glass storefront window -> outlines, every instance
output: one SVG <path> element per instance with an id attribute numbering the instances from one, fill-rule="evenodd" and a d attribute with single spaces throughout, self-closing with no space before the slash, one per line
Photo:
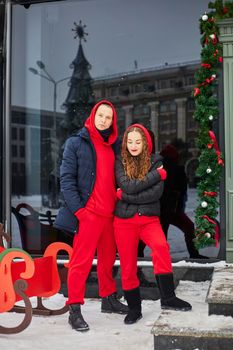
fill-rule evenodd
<path id="1" fill-rule="evenodd" d="M 156 153 L 169 143 L 175 141 L 181 152 L 187 151 L 188 157 L 195 160 L 198 156 L 194 141 L 197 129 L 187 113 L 193 105 L 190 96 L 194 85 L 193 77 L 199 66 L 200 49 L 198 19 L 207 7 L 209 1 L 183 2 L 182 11 L 171 9 L 171 1 L 94 0 L 80 1 L 60 1 L 36 3 L 26 7 L 14 4 L 12 8 L 11 126 L 12 218 L 13 246 L 21 246 L 30 252 L 40 254 L 50 242 L 57 240 L 71 242 L 71 238 L 65 234 L 54 230 L 53 221 L 62 202 L 59 193 L 59 169 L 64 143 L 68 136 L 82 127 L 94 103 L 101 99 L 107 98 L 114 104 L 119 112 L 119 133 L 121 137 L 127 126 L 134 122 L 140 122 L 155 133 Z M 193 220 L 195 205 L 195 189 L 192 188 L 192 196 L 188 205 L 189 214 Z M 175 231 L 171 228 L 170 235 L 183 238 L 182 233 Z M 192 131 L 192 142 L 188 142 L 188 130 Z M 184 248 L 183 256 L 173 253 L 175 257 L 189 256 Z M 189 167 L 189 174 L 193 179 L 193 168 Z M 173 29 L 171 34 L 171 28 L 163 23 L 170 23 Z M 180 104 L 179 99 L 185 99 L 184 105 Z"/>

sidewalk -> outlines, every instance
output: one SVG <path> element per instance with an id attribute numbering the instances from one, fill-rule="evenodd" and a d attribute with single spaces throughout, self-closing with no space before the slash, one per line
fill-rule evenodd
<path id="1" fill-rule="evenodd" d="M 27 329 L 21 333 L 14 335 L 0 335 L 0 346 L 1 350 L 10 350 L 16 348 L 19 350 L 52 350 L 50 349 L 63 350 L 65 349 L 74 350 L 151 350 L 154 348 L 153 337 L 151 331 L 154 324 L 158 319 L 161 313 L 160 305 L 160 301 L 143 300 L 142 304 L 143 312 L 143 317 L 140 321 L 133 325 L 129 326 L 124 325 L 123 320 L 124 316 L 113 314 L 104 314 L 100 312 L 100 299 L 87 299 L 83 309 L 83 314 L 90 327 L 90 331 L 85 333 L 77 332 L 71 329 L 67 322 L 68 314 L 50 317 L 33 316 L 32 322 Z M 209 318 L 211 321 L 211 327 L 217 330 L 219 326 L 219 321 L 233 330 L 232 317 L 216 316 L 207 317 L 207 305 L 205 300 L 210 281 L 201 282 L 181 281 L 176 290 L 177 296 L 185 299 L 191 303 L 194 309 L 190 312 L 184 313 L 172 311 L 170 316 L 178 317 L 181 324 L 184 317 L 189 320 L 189 325 L 198 326 L 199 329 L 205 329 Z M 0 324 L 9 325 L 17 324 L 16 320 L 21 319 L 22 315 L 13 313 L 0 314 Z M 64 298 L 60 293 L 47 301 L 50 306 L 56 308 L 60 307 L 64 302 Z"/>

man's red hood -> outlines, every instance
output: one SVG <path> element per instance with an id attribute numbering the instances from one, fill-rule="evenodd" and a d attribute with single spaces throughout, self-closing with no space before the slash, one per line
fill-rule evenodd
<path id="1" fill-rule="evenodd" d="M 102 142 L 104 142 L 102 137 L 96 128 L 94 123 L 95 115 L 96 111 L 101 104 L 105 104 L 110 106 L 111 107 L 113 111 L 113 115 L 112 132 L 108 140 L 108 144 L 113 144 L 116 140 L 118 136 L 117 125 L 117 114 L 115 108 L 112 103 L 107 100 L 101 100 L 93 107 L 89 116 L 86 120 L 85 122 L 85 126 L 89 131 L 91 136 L 101 141 Z"/>

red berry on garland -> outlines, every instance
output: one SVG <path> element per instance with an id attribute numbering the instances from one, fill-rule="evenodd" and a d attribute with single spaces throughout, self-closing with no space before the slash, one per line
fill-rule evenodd
<path id="1" fill-rule="evenodd" d="M 218 41 L 218 39 L 216 33 L 212 34 L 211 33 L 210 38 L 211 38 L 214 45 L 216 45 Z"/>
<path id="2" fill-rule="evenodd" d="M 218 164 L 222 166 L 224 166 L 224 163 L 222 159 L 220 157 L 218 160 Z"/>
<path id="3" fill-rule="evenodd" d="M 198 88 L 194 88 L 194 97 L 196 97 L 199 93 L 200 95 L 200 89 Z"/>
<path id="4" fill-rule="evenodd" d="M 213 191 L 204 191 L 203 195 L 204 194 L 206 196 L 214 197 L 217 196 L 217 192 Z"/>
<path id="5" fill-rule="evenodd" d="M 223 10 L 223 14 L 225 14 L 229 12 L 229 9 L 226 7 L 224 7 Z"/>
<path id="6" fill-rule="evenodd" d="M 208 63 L 202 63 L 201 66 L 205 68 L 210 69 L 211 67 L 212 66 Z"/>
<path id="7" fill-rule="evenodd" d="M 210 22 L 215 22 L 215 18 L 213 17 L 212 17 L 208 19 L 208 22 L 212 23 Z"/>

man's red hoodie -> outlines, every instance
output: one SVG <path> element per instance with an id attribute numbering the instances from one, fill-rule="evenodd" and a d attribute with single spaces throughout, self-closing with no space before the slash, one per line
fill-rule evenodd
<path id="1" fill-rule="evenodd" d="M 115 208 L 116 198 L 116 190 L 115 177 L 114 170 L 115 158 L 114 152 L 111 146 L 117 139 L 118 134 L 116 120 L 117 122 L 117 116 L 116 111 L 114 107 L 110 102 L 106 100 L 102 100 L 94 106 L 89 117 L 88 118 L 85 123 L 85 127 L 89 130 L 91 141 L 93 142 L 96 154 L 96 179 L 93 191 L 87 203 L 85 208 L 89 210 L 94 212 L 99 215 L 110 217 L 112 216 Z M 102 136 L 96 128 L 94 122 L 95 118 L 95 114 L 98 108 L 102 104 L 106 104 L 110 106 L 113 111 L 113 115 L 112 132 L 109 137 L 107 142 L 104 141 Z"/>

